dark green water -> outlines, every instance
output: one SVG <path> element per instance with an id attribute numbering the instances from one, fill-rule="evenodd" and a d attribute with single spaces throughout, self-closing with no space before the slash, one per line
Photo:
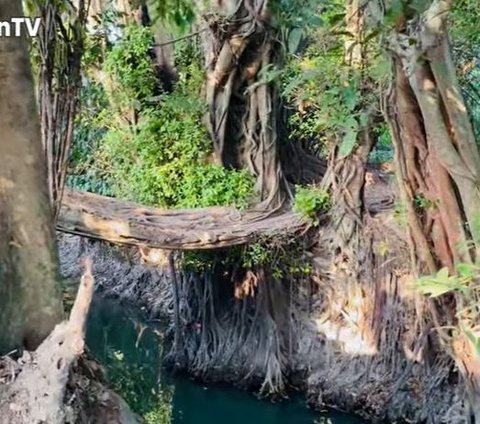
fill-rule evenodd
<path id="1" fill-rule="evenodd" d="M 160 366 L 163 343 L 162 326 L 154 323 L 147 323 L 139 313 L 119 305 L 114 301 L 95 299 L 91 312 L 87 332 L 87 343 L 91 351 L 107 368 L 107 375 L 113 387 L 125 398 L 132 408 L 147 418 L 149 424 L 183 423 L 188 424 L 360 424 L 365 422 L 347 415 L 334 412 L 322 414 L 308 409 L 300 398 L 275 404 L 258 399 L 253 395 L 236 389 L 199 384 L 185 377 L 168 375 Z"/>

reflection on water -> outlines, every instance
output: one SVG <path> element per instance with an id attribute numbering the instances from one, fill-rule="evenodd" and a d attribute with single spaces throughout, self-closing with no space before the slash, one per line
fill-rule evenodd
<path id="1" fill-rule="evenodd" d="M 251 394 L 234 389 L 214 386 L 204 386 L 184 377 L 168 375 L 160 366 L 160 359 L 163 354 L 163 333 L 160 325 L 149 325 L 142 319 L 141 314 L 119 305 L 113 301 L 96 298 L 93 303 L 87 330 L 87 343 L 91 351 L 107 368 L 108 377 L 114 389 L 120 393 L 134 410 L 144 416 L 149 424 L 168 424 L 172 423 L 201 424 L 362 424 L 361 420 L 335 412 L 323 415 L 308 409 L 299 398 L 279 404 L 274 404 L 260 400 Z"/>

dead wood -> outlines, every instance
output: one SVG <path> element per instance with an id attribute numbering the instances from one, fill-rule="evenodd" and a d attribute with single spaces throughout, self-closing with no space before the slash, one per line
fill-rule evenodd
<path id="1" fill-rule="evenodd" d="M 231 207 L 215 207 L 187 210 L 164 210 L 85 192 L 66 191 L 57 225 L 59 231 L 115 243 L 159 249 L 180 250 L 205 250 L 245 244 L 262 235 L 294 234 L 303 232 L 308 225 L 300 215 L 292 211 L 268 211 L 260 209 L 252 209 L 240 211 Z M 376 193 L 374 189 L 366 202 L 369 212 L 375 214 L 391 209 L 394 203 L 394 193 L 387 183 L 379 182 L 376 186 L 380 191 Z"/>

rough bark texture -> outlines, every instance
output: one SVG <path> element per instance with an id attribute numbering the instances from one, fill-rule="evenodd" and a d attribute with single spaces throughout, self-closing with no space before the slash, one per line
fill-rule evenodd
<path id="1" fill-rule="evenodd" d="M 39 97 L 42 139 L 48 172 L 48 185 L 51 204 L 56 218 L 61 204 L 74 128 L 78 99 L 78 95 L 81 79 L 81 62 L 83 51 L 84 28 L 88 14 L 87 5 L 83 0 L 78 0 L 76 7 L 68 13 L 62 13 L 55 1 L 47 1 L 39 7 L 39 14 L 42 20 L 38 43 L 38 48 L 40 56 L 39 77 Z"/>
<path id="2" fill-rule="evenodd" d="M 0 41 L 0 320 L 0 352 L 25 345 L 35 348 L 62 318 L 62 304 L 57 282 L 56 260 L 53 239 L 52 216 L 49 205 L 40 133 L 26 39 L 2 37 Z M 22 1 L 2 0 L 0 4 L 0 20 L 9 20 L 13 16 L 22 16 Z"/>
<path id="3" fill-rule="evenodd" d="M 300 215 L 291 211 L 275 212 L 266 212 L 258 209 L 241 211 L 228 207 L 216 207 L 188 210 L 163 210 L 84 192 L 70 191 L 66 190 L 57 226 L 58 230 L 115 243 L 140 246 L 145 248 L 177 250 L 196 250 L 213 249 L 244 244 L 262 236 L 288 233 L 292 235 L 300 233 L 307 228 L 307 224 Z M 386 183 L 379 182 L 376 186 L 380 191 L 372 192 L 365 198 L 365 206 L 372 215 L 389 210 L 393 207 L 395 195 Z"/>
<path id="4" fill-rule="evenodd" d="M 278 207 L 289 197 L 289 191 L 280 162 L 279 111 L 279 95 L 274 83 L 268 80 L 267 72 L 278 62 L 278 53 L 281 49 L 276 40 L 271 28 L 267 1 L 263 0 L 246 1 L 240 0 L 226 6 L 227 16 L 209 14 L 205 18 L 210 29 L 207 39 L 206 60 L 207 72 L 206 97 L 209 109 L 207 119 L 207 126 L 214 144 L 215 152 L 219 161 L 228 168 L 247 168 L 257 177 L 257 187 L 264 205 L 268 207 Z"/>
<path id="5" fill-rule="evenodd" d="M 68 234 L 58 233 L 58 240 L 60 255 L 60 264 L 61 272 L 64 277 L 74 281 L 78 280 L 82 274 L 82 268 L 79 261 L 87 255 L 95 259 L 94 273 L 96 282 L 95 286 L 97 291 L 105 296 L 115 298 L 122 302 L 132 303 L 139 307 L 148 310 L 152 318 L 170 315 L 172 305 L 171 276 L 168 267 L 168 260 L 151 262 L 144 259 L 138 247 L 134 246 L 117 246 L 95 240 Z"/>
<path id="6" fill-rule="evenodd" d="M 453 362 L 447 355 L 432 355 L 427 346 L 433 342 L 431 328 L 423 317 L 425 305 L 421 297 L 409 290 L 408 244 L 403 230 L 389 213 L 370 220 L 369 242 L 373 244 L 372 266 L 362 274 L 358 284 L 347 289 L 337 273 L 332 271 L 333 254 L 328 247 L 331 234 L 325 231 L 308 254 L 314 261 L 313 278 L 298 280 L 289 285 L 277 281 L 275 286 L 258 275 L 257 286 L 253 288 L 254 296 L 235 296 L 235 283 L 227 276 L 176 272 L 175 286 L 166 260 L 163 264 L 144 265 L 134 248 L 119 248 L 95 241 L 67 235 L 60 238 L 62 271 L 71 278 L 81 274 L 77 259 L 88 253 L 96 258 L 95 277 L 101 284 L 103 293 L 146 308 L 151 318 L 167 318 L 173 327 L 176 295 L 179 302 L 178 366 L 183 366 L 201 378 L 225 381 L 239 386 L 260 389 L 265 381 L 264 390 L 292 385 L 306 392 L 312 405 L 316 407 L 335 406 L 371 419 L 401 422 L 448 423 L 464 423 L 463 385 L 459 383 Z"/>
<path id="7" fill-rule="evenodd" d="M 64 398 L 71 365 L 75 359 L 83 353 L 86 319 L 92 298 L 94 281 L 91 272 L 90 262 L 82 278 L 77 296 L 68 321 L 57 325 L 52 333 L 45 339 L 32 356 L 28 353 L 24 354 L 22 370 L 13 383 L 7 386 L 0 396 L 0 416 L 9 423 L 36 424 L 40 422 L 46 422 L 54 424 L 61 424 L 65 422 Z"/>
<path id="8" fill-rule="evenodd" d="M 455 272 L 455 265 L 460 261 L 469 263 L 478 259 L 480 195 L 480 157 L 467 111 L 458 82 L 450 51 L 447 29 L 447 18 L 451 1 L 435 0 L 423 14 L 399 21 L 389 40 L 388 46 L 393 62 L 393 82 L 385 100 L 386 116 L 390 125 L 394 143 L 396 168 L 402 201 L 405 206 L 409 225 L 409 241 L 414 272 L 432 274 L 442 267 L 447 267 L 451 272 Z M 475 330 L 478 324 L 480 297 L 476 290 L 468 300 L 463 295 L 447 296 L 438 302 L 430 302 L 430 313 L 440 335 L 447 338 L 447 347 L 464 377 L 472 410 L 470 415 L 472 422 L 480 422 L 480 388 L 479 359 L 472 345 L 465 340 L 465 336 L 454 337 L 452 350 L 448 331 L 440 330 L 439 325 L 454 325 Z M 473 306 L 467 320 L 456 313 L 468 305 Z M 417 43 L 409 43 L 414 38 Z"/>
<path id="9" fill-rule="evenodd" d="M 79 289 L 68 321 L 58 324 L 51 334 L 42 343 L 34 353 L 25 352 L 18 362 L 8 358 L 0 358 L 0 386 L 4 386 L 0 392 L 0 414 L 2 421 L 14 424 L 31 424 L 46 423 L 57 424 L 74 423 L 78 424 L 96 422 L 108 424 L 135 424 L 140 422 L 120 397 L 106 389 L 97 381 L 92 378 L 92 374 L 87 378 L 83 377 L 77 361 L 83 353 L 86 321 L 92 298 L 94 287 L 91 262 L 87 260 L 86 269 L 81 278 Z M 96 365 L 82 359 L 81 366 Z M 95 402 L 89 399 L 93 394 L 99 396 Z M 11 372 L 2 372 L 9 367 Z"/>
<path id="10" fill-rule="evenodd" d="M 110 242 L 173 250 L 197 250 L 218 248 L 243 244 L 263 234 L 288 233 L 298 233 L 305 229 L 306 224 L 300 215 L 290 211 L 270 214 L 255 210 L 240 211 L 230 207 L 217 207 L 189 210 L 161 210 L 115 199 L 84 192 L 74 192 L 68 191 L 65 195 L 58 223 L 58 230 L 105 240 Z"/>

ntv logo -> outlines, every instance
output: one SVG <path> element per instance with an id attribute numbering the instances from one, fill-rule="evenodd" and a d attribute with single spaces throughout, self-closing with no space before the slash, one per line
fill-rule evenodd
<path id="1" fill-rule="evenodd" d="M 20 37 L 21 33 L 22 27 L 25 27 L 29 36 L 32 37 L 36 37 L 39 31 L 41 23 L 41 18 L 35 18 L 15 17 L 10 19 L 10 21 L 0 21 L 0 37 Z"/>

